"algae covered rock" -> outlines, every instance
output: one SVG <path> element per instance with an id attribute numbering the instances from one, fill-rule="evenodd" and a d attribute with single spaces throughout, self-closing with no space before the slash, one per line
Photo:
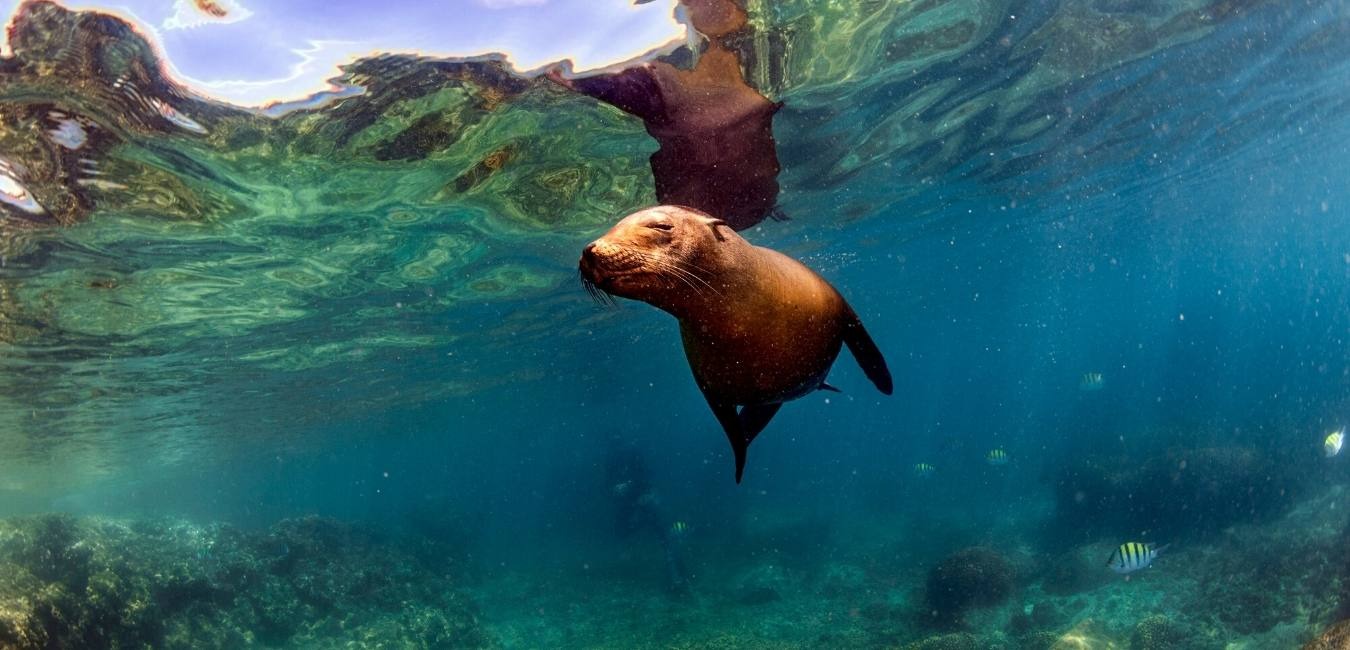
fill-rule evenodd
<path id="1" fill-rule="evenodd" d="M 1202 632 L 1190 626 L 1163 615 L 1154 615 L 1141 620 L 1136 626 L 1131 636 L 1130 650 L 1216 650 L 1222 647 L 1222 643 L 1204 636 Z"/>
<path id="2" fill-rule="evenodd" d="M 1009 560 L 999 552 L 987 547 L 969 547 L 955 552 L 940 561 L 929 573 L 925 589 L 925 599 L 935 620 L 941 625 L 959 624 L 964 613 L 971 608 L 997 605 L 1007 599 L 1013 591 L 1015 572 Z"/>
<path id="3" fill-rule="evenodd" d="M 1066 632 L 1062 634 L 1049 646 L 1049 650 L 1120 650 L 1123 646 L 1109 636 L 1100 624 L 1091 619 L 1085 619 Z"/>
<path id="4" fill-rule="evenodd" d="M 1320 635 L 1303 646 L 1302 650 L 1350 650 L 1350 618 L 1333 625 L 1328 628 Z"/>
<path id="5" fill-rule="evenodd" d="M 931 637 L 906 645 L 904 650 L 979 650 L 983 647 L 975 635 L 968 633 L 954 633 Z"/>
<path id="6" fill-rule="evenodd" d="M 0 521 L 0 647 L 17 650 L 88 647 L 109 648 L 237 648 L 285 646 L 326 647 L 486 648 L 496 647 L 479 626 L 475 608 L 460 592 L 445 566 L 421 561 L 398 544 L 332 520 L 317 518 L 284 521 L 268 532 L 245 532 L 226 526 L 201 526 L 175 521 L 135 522 L 44 515 Z"/>

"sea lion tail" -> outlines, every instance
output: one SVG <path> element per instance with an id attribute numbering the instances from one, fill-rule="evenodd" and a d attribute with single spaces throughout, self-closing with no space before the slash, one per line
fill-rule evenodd
<path id="1" fill-rule="evenodd" d="M 746 405 L 738 411 L 734 405 L 715 402 L 708 400 L 713 412 L 721 424 L 734 453 L 736 483 L 741 484 L 749 445 L 767 425 L 781 407 L 781 403 Z"/>
<path id="2" fill-rule="evenodd" d="M 843 335 L 844 341 L 852 354 L 866 375 L 882 394 L 891 395 L 893 391 L 893 381 L 882 353 L 871 338 L 854 312 L 849 309 Z"/>
<path id="3" fill-rule="evenodd" d="M 746 463 L 747 453 L 749 443 L 743 439 L 732 439 L 731 442 L 735 460 L 735 482 L 739 485 L 742 481 L 744 469 Z"/>

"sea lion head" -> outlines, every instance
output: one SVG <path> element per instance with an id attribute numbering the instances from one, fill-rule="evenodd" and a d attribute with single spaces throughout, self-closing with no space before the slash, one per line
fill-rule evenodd
<path id="1" fill-rule="evenodd" d="M 717 276 L 724 263 L 724 248 L 740 238 L 722 221 L 694 209 L 677 206 L 657 206 L 636 212 L 622 219 L 603 236 L 584 248 L 579 264 L 582 281 L 594 295 L 608 295 L 640 300 L 677 315 L 682 307 L 718 294 Z"/>

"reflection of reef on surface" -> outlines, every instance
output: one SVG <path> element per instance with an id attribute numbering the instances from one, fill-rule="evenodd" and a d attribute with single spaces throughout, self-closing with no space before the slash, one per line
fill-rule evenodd
<path id="1" fill-rule="evenodd" d="M 476 610 L 450 576 L 458 570 L 444 553 L 408 554 L 359 530 L 328 520 L 312 518 L 282 521 L 265 533 L 250 533 L 224 526 L 199 526 L 173 521 L 129 522 L 48 516 L 0 521 L 0 646 L 21 650 L 70 647 L 134 648 L 344 647 L 490 648 L 497 646 L 479 627 Z"/>

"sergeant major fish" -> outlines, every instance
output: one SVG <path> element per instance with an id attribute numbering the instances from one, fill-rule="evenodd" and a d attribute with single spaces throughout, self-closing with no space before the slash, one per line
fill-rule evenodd
<path id="1" fill-rule="evenodd" d="M 1326 457 L 1330 458 L 1338 455 L 1343 447 L 1346 429 L 1342 428 L 1329 434 L 1324 441 L 1324 450 Z"/>
<path id="2" fill-rule="evenodd" d="M 1142 569 L 1147 568 L 1168 545 L 1164 545 L 1156 547 L 1150 544 L 1137 542 L 1126 542 L 1118 547 L 1111 556 L 1107 564 L 1114 572 L 1121 574 L 1127 574 Z"/>

